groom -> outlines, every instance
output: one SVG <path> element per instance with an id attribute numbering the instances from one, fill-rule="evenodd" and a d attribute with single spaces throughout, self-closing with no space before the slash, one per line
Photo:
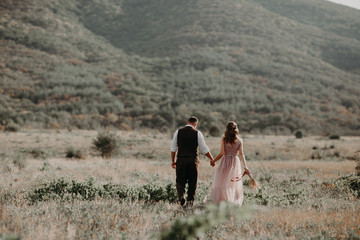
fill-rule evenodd
<path id="1" fill-rule="evenodd" d="M 179 201 L 181 206 L 185 207 L 185 186 L 188 182 L 187 200 L 187 204 L 190 208 L 193 204 L 194 198 L 197 185 L 198 169 L 199 160 L 198 157 L 198 147 L 202 153 L 204 153 L 210 160 L 214 160 L 204 140 L 202 133 L 196 129 L 199 120 L 195 117 L 190 117 L 187 122 L 185 126 L 177 130 L 174 134 L 172 142 L 171 149 L 172 166 L 176 171 L 176 186 L 178 194 Z M 177 151 L 177 157 L 175 163 L 175 157 Z"/>

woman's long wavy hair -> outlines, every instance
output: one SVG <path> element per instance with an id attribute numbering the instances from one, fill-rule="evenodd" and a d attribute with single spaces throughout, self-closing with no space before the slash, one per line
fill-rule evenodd
<path id="1" fill-rule="evenodd" d="M 231 144 L 235 143 L 237 139 L 237 135 L 239 134 L 239 129 L 238 131 L 237 124 L 235 122 L 231 121 L 229 122 L 228 122 L 226 126 L 226 130 L 223 138 L 225 143 L 231 143 Z"/>

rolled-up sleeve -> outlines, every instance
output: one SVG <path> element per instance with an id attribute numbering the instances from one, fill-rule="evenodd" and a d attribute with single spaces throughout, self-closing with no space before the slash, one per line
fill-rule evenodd
<path id="1" fill-rule="evenodd" d="M 170 152 L 176 152 L 178 147 L 177 138 L 178 134 L 178 130 L 176 130 L 173 136 L 173 138 L 170 150 L 172 151 Z"/>
<path id="2" fill-rule="evenodd" d="M 198 132 L 198 142 L 199 150 L 204 154 L 208 153 L 209 151 L 209 149 L 205 142 L 203 134 L 199 131 Z"/>

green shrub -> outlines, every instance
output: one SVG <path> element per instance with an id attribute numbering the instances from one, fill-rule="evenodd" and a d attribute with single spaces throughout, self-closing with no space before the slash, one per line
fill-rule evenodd
<path id="1" fill-rule="evenodd" d="M 93 140 L 93 148 L 100 153 L 100 155 L 104 158 L 109 158 L 115 154 L 118 149 L 118 139 L 116 135 L 112 133 L 104 132 L 103 133 L 99 133 L 96 139 Z"/>
<path id="2" fill-rule="evenodd" d="M 67 181 L 63 178 L 56 180 L 43 184 L 43 186 L 35 190 L 29 194 L 28 199 L 32 202 L 54 200 L 58 199 L 59 200 L 82 199 L 83 200 L 93 200 L 97 194 L 97 189 L 94 185 L 94 182 L 92 178 L 86 182 L 80 183 L 73 180 L 72 182 Z"/>
<path id="3" fill-rule="evenodd" d="M 124 200 L 137 200 L 152 201 L 159 202 L 157 201 L 177 202 L 177 194 L 175 184 L 169 183 L 171 184 L 166 185 L 151 183 L 145 185 L 139 186 L 132 186 L 130 187 L 122 185 L 115 185 L 110 183 L 102 186 L 99 189 L 98 195 L 102 197 L 107 197 L 116 198 Z"/>
<path id="4" fill-rule="evenodd" d="M 20 170 L 26 167 L 26 159 L 24 155 L 19 153 L 20 154 L 16 154 L 13 158 L 13 164 Z"/>
<path id="5" fill-rule="evenodd" d="M 335 197 L 341 195 L 343 199 L 347 197 L 345 196 L 351 195 L 355 196 L 360 199 L 360 176 L 358 176 L 354 174 L 349 174 L 338 178 L 334 180 L 328 181 L 323 183 L 324 188 L 333 196 Z"/>
<path id="6" fill-rule="evenodd" d="M 4 127 L 4 131 L 9 132 L 18 132 L 20 129 L 21 128 L 17 125 L 13 123 L 11 123 L 9 124 Z"/>
<path id="7" fill-rule="evenodd" d="M 239 208 L 234 208 L 231 204 L 227 204 L 223 202 L 219 205 L 209 205 L 206 210 L 204 214 L 196 214 L 187 218 L 183 218 L 177 219 L 174 223 L 170 228 L 165 230 L 160 233 L 160 239 L 162 240 L 183 239 L 187 240 L 194 239 L 198 239 L 204 237 L 206 231 L 212 227 L 224 222 L 228 221 L 233 215 L 239 219 L 246 217 L 252 213 L 253 209 L 245 207 Z"/>
<path id="8" fill-rule="evenodd" d="M 319 151 L 317 151 L 313 153 L 312 152 L 311 159 L 316 160 L 322 159 L 322 157 Z"/>
<path id="9" fill-rule="evenodd" d="M 85 159 L 83 158 L 85 158 L 84 154 L 80 149 L 76 149 L 73 147 L 69 147 L 66 151 L 66 158 Z"/>
<path id="10" fill-rule="evenodd" d="M 329 139 L 335 140 L 339 140 L 340 138 L 340 136 L 338 135 L 331 135 L 330 134 Z"/>
<path id="11" fill-rule="evenodd" d="M 41 171 L 48 171 L 50 168 L 51 167 L 49 163 L 48 162 L 44 162 L 42 167 L 38 169 Z"/>
<path id="12" fill-rule="evenodd" d="M 360 198 L 360 177 L 354 174 L 350 174 L 336 179 L 335 182 L 334 182 L 337 187 L 343 189 L 344 191 L 348 191 L 352 193 L 355 196 L 357 196 L 357 198 Z"/>
<path id="13" fill-rule="evenodd" d="M 357 166 L 355 167 L 355 171 L 357 176 L 360 176 L 360 150 L 359 150 L 355 152 L 355 158 L 354 156 L 356 163 L 357 161 Z"/>
<path id="14" fill-rule="evenodd" d="M 38 159 L 46 159 L 46 155 L 47 155 L 45 151 L 41 149 L 35 148 L 31 149 L 28 149 L 24 151 L 25 153 L 30 154 L 33 158 Z"/>
<path id="15" fill-rule="evenodd" d="M 108 183 L 101 186 L 95 186 L 94 179 L 90 179 L 84 182 L 79 182 L 72 180 L 71 182 L 63 178 L 44 183 L 42 186 L 29 193 L 28 198 L 32 203 L 44 201 L 55 200 L 68 201 L 73 199 L 88 200 L 94 200 L 96 197 L 111 198 L 122 200 L 137 200 L 152 201 L 159 202 L 157 201 L 177 202 L 177 194 L 175 184 L 171 183 L 166 185 L 151 183 L 140 186 L 133 186 L 117 185 L 112 183 Z"/>
<path id="16" fill-rule="evenodd" d="M 303 136 L 303 135 L 302 131 L 297 131 L 295 132 L 295 136 L 297 139 L 301 139 Z"/>

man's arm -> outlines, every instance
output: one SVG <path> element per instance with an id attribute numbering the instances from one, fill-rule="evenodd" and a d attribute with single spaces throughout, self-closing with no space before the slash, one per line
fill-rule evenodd
<path id="1" fill-rule="evenodd" d="M 176 152 L 171 152 L 172 166 L 175 170 L 176 169 L 176 165 L 175 158 Z"/>
<path id="2" fill-rule="evenodd" d="M 178 147 L 177 140 L 178 130 L 176 130 L 173 136 L 173 138 L 171 147 L 170 151 L 171 149 L 171 154 L 172 166 L 175 170 L 176 167 L 176 164 L 175 159 L 177 148 Z"/>
<path id="3" fill-rule="evenodd" d="M 213 159 L 213 157 L 210 152 L 208 147 L 205 142 L 204 138 L 201 132 L 199 130 L 198 133 L 198 145 L 201 152 L 205 154 L 205 156 L 209 158 L 211 162 Z"/>
<path id="4" fill-rule="evenodd" d="M 205 142 L 203 134 L 199 131 L 198 132 L 198 143 L 199 149 L 202 153 L 206 155 L 208 152 L 209 154 L 209 149 Z"/>
<path id="5" fill-rule="evenodd" d="M 210 161 L 213 161 L 213 157 L 210 152 L 209 152 L 204 155 L 210 159 Z"/>

